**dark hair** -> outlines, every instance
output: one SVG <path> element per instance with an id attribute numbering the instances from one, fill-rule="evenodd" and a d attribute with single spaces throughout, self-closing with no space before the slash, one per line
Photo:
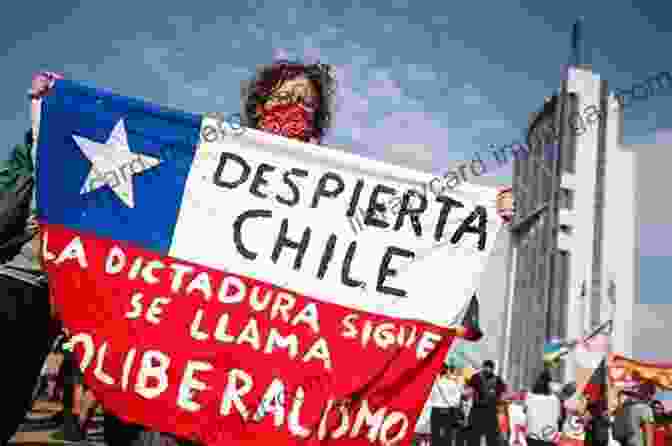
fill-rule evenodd
<path id="1" fill-rule="evenodd" d="M 663 412 L 665 412 L 665 408 L 663 404 L 660 400 L 651 400 L 650 404 L 653 410 L 655 410 L 657 409 Z"/>
<path id="2" fill-rule="evenodd" d="M 295 78 L 302 74 L 314 84 L 319 93 L 319 103 L 316 110 L 315 119 L 315 129 L 320 140 L 327 130 L 331 128 L 334 102 L 333 98 L 335 94 L 335 81 L 332 67 L 318 62 L 314 64 L 307 64 L 297 61 L 280 60 L 268 65 L 258 67 L 255 76 L 242 85 L 242 124 L 247 127 L 256 128 L 258 124 L 257 105 L 263 105 L 282 82 Z"/>
<path id="3" fill-rule="evenodd" d="M 483 362 L 483 367 L 495 368 L 495 364 L 494 361 L 490 360 L 486 360 L 484 361 Z"/>
<path id="4" fill-rule="evenodd" d="M 550 383 L 552 379 L 549 372 L 545 370 L 540 373 L 532 388 L 532 393 L 536 394 L 547 395 L 551 395 Z"/>

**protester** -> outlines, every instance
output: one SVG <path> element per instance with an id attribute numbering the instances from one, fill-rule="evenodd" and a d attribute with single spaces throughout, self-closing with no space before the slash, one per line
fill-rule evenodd
<path id="1" fill-rule="evenodd" d="M 280 61 L 261 67 L 243 89 L 241 97 L 242 101 L 241 125 L 308 143 L 320 144 L 326 132 L 331 126 L 332 111 L 335 82 L 331 73 L 331 67 L 324 64 L 306 64 L 300 62 Z M 108 446 L 120 446 L 139 445 L 151 442 L 160 436 L 163 442 L 174 442 L 172 436 L 144 430 L 141 426 L 125 423 L 110 413 L 105 413 L 105 435 Z"/>
<path id="2" fill-rule="evenodd" d="M 653 411 L 656 418 L 665 416 L 665 408 L 662 402 L 658 400 L 652 400 L 650 405 Z"/>
<path id="3" fill-rule="evenodd" d="M 62 426 L 60 430 L 51 435 L 52 439 L 78 442 L 85 439 L 88 427 L 97 407 L 97 402 L 92 392 L 87 389 L 83 381 L 83 375 L 73 353 L 67 348 L 62 348 L 63 360 L 60 368 L 63 384 L 63 410 L 51 417 L 51 421 L 57 422 Z"/>
<path id="4" fill-rule="evenodd" d="M 80 415 L 80 404 L 81 396 L 82 376 L 72 352 L 64 350 L 64 359 L 61 368 L 64 379 L 63 406 L 63 425 L 61 431 L 53 434 L 52 438 L 57 439 L 62 439 L 66 441 L 80 441 L 84 439 L 85 435 L 81 426 L 78 422 Z"/>
<path id="5" fill-rule="evenodd" d="M 531 391 L 525 396 L 525 406 L 527 417 L 527 444 L 530 446 L 549 446 L 555 442 L 553 440 L 562 416 L 560 399 L 551 392 L 550 384 L 552 379 L 548 371 L 544 370 L 537 379 Z"/>
<path id="6" fill-rule="evenodd" d="M 49 293 L 45 276 L 42 270 L 39 257 L 40 249 L 36 212 L 34 194 L 30 204 L 31 215 L 28 220 L 26 230 L 33 237 L 21 247 L 19 255 L 0 266 L 0 315 L 0 325 L 4 331 L 4 356 L 13 363 L 5 368 L 6 382 L 11 384 L 9 391 L 4 394 L 3 404 L 6 409 L 5 418 L 0 429 L 0 444 L 5 444 L 9 441 L 23 421 L 33 402 L 33 391 L 39 379 L 40 373 L 51 346 L 51 340 L 55 334 L 50 312 Z M 34 176 L 35 145 L 33 141 L 32 131 L 28 130 L 24 144 L 16 146 L 0 170 L 0 189 L 7 192 L 13 189 L 22 175 Z"/>
<path id="7" fill-rule="evenodd" d="M 321 64 L 307 64 L 282 60 L 260 68 L 254 77 L 244 86 L 242 94 L 243 106 L 242 124 L 248 127 L 306 142 L 317 144 L 321 143 L 325 133 L 332 125 L 333 98 L 335 91 L 335 83 L 330 65 Z"/>
<path id="8" fill-rule="evenodd" d="M 564 385 L 562 385 L 558 396 L 561 402 L 561 420 L 558 427 L 561 432 L 565 430 L 564 427 L 568 424 L 570 417 L 569 411 L 566 406 L 566 402 L 570 400 L 577 390 L 576 384 L 575 382 L 571 382 Z"/>
<path id="9" fill-rule="evenodd" d="M 473 394 L 473 407 L 471 408 L 469 421 L 470 429 L 469 446 L 480 446 L 482 437 L 485 436 L 487 441 L 487 446 L 500 446 L 501 436 L 497 414 L 497 404 L 501 399 L 502 395 L 506 392 L 506 385 L 502 379 L 494 373 L 495 365 L 490 359 L 483 362 L 481 371 L 473 375 L 468 381 L 466 385 Z"/>
<path id="10" fill-rule="evenodd" d="M 434 446 L 446 445 L 451 446 L 461 446 L 462 440 L 460 431 L 463 424 L 462 397 L 464 384 L 456 372 L 456 368 L 452 365 L 443 365 L 441 370 L 434 384 L 430 395 L 431 407 L 430 423 L 431 427 L 431 444 Z"/>
<path id="11" fill-rule="evenodd" d="M 614 414 L 613 429 L 613 437 L 623 446 L 650 446 L 654 445 L 654 415 L 653 411 L 646 400 L 641 397 L 643 396 L 635 391 L 628 390 L 619 392 L 619 405 Z M 642 427 L 644 431 L 642 434 Z"/>
<path id="12" fill-rule="evenodd" d="M 611 423 L 610 422 L 608 412 L 608 404 L 606 400 L 600 400 L 588 404 L 587 408 L 588 416 L 585 422 L 586 442 L 586 446 L 608 446 L 609 442 L 609 432 Z"/>

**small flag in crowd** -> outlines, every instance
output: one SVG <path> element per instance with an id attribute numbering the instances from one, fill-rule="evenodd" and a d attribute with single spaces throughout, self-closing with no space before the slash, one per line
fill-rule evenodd
<path id="1" fill-rule="evenodd" d="M 478 341 L 483 337 L 483 333 L 480 327 L 479 318 L 479 303 L 476 294 L 474 294 L 471 299 L 466 310 L 461 326 L 458 330 L 458 336 L 470 341 Z"/>
<path id="2" fill-rule="evenodd" d="M 564 341 L 557 338 L 553 338 L 544 345 L 543 354 L 543 358 L 544 362 L 550 365 L 557 366 L 561 357 L 569 351 L 567 342 Z"/>
<path id="3" fill-rule="evenodd" d="M 594 372 L 601 364 L 609 352 L 611 327 L 611 320 L 600 326 L 591 334 L 578 342 L 574 350 L 574 359 L 576 367 L 576 378 L 579 389 L 581 388 L 582 384 L 587 383 Z"/>
<path id="4" fill-rule="evenodd" d="M 606 409 L 608 400 L 607 393 L 608 389 L 607 384 L 607 375 L 606 358 L 603 358 L 598 367 L 593 370 L 590 377 L 584 385 L 577 381 L 577 387 L 578 391 L 568 399 L 564 401 L 564 406 L 568 413 L 568 417 L 564 425 L 562 434 L 559 436 L 557 446 L 576 445 L 582 445 L 586 444 L 586 432 L 582 423 L 579 422 L 581 416 L 590 405 L 601 405 Z"/>
<path id="5" fill-rule="evenodd" d="M 612 355 L 610 359 L 610 366 L 616 370 L 620 370 L 622 375 L 631 377 L 641 381 L 646 381 L 651 384 L 665 390 L 672 390 L 672 362 L 664 362 L 640 361 L 623 357 L 619 355 Z M 614 374 L 612 371 L 612 380 L 614 380 Z"/>
<path id="6" fill-rule="evenodd" d="M 607 374 L 606 359 L 603 358 L 584 387 L 582 393 L 583 397 L 589 404 L 591 403 L 606 402 L 607 392 Z"/>

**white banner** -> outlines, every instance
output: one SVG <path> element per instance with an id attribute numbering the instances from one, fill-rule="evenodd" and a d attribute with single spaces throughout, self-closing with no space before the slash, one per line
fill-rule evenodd
<path id="1" fill-rule="evenodd" d="M 441 197 L 434 196 L 426 186 L 432 175 L 366 159 L 332 149 L 299 143 L 277 136 L 247 129 L 242 135 L 219 136 L 210 142 L 202 139 L 187 181 L 184 202 L 176 228 L 170 256 L 195 261 L 301 291 L 324 301 L 393 317 L 422 320 L 443 326 L 449 325 L 475 291 L 501 224 L 495 208 L 497 189 L 468 184 Z M 202 134 L 217 127 L 216 119 L 204 118 Z"/>

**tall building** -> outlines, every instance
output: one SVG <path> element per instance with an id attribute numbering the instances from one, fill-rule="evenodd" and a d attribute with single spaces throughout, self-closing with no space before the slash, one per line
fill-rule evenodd
<path id="1" fill-rule="evenodd" d="M 505 322 L 505 345 L 502 349 L 503 373 L 514 388 L 530 387 L 542 366 L 543 344 L 552 337 L 576 338 L 609 318 L 614 309 L 614 349 L 627 355 L 632 354 L 631 320 L 636 296 L 639 291 L 638 274 L 639 255 L 635 173 L 636 159 L 634 153 L 622 144 L 623 112 L 615 96 L 608 92 L 607 83 L 587 66 L 570 66 L 561 84 L 560 93 L 547 99 L 543 107 L 531 116 L 527 137 L 528 155 L 519 149 L 514 164 L 513 189 L 516 205 L 516 215 L 511 227 L 511 242 L 509 254 L 509 278 Z M 556 380 L 568 382 L 576 378 L 571 357 L 556 374 Z"/>

